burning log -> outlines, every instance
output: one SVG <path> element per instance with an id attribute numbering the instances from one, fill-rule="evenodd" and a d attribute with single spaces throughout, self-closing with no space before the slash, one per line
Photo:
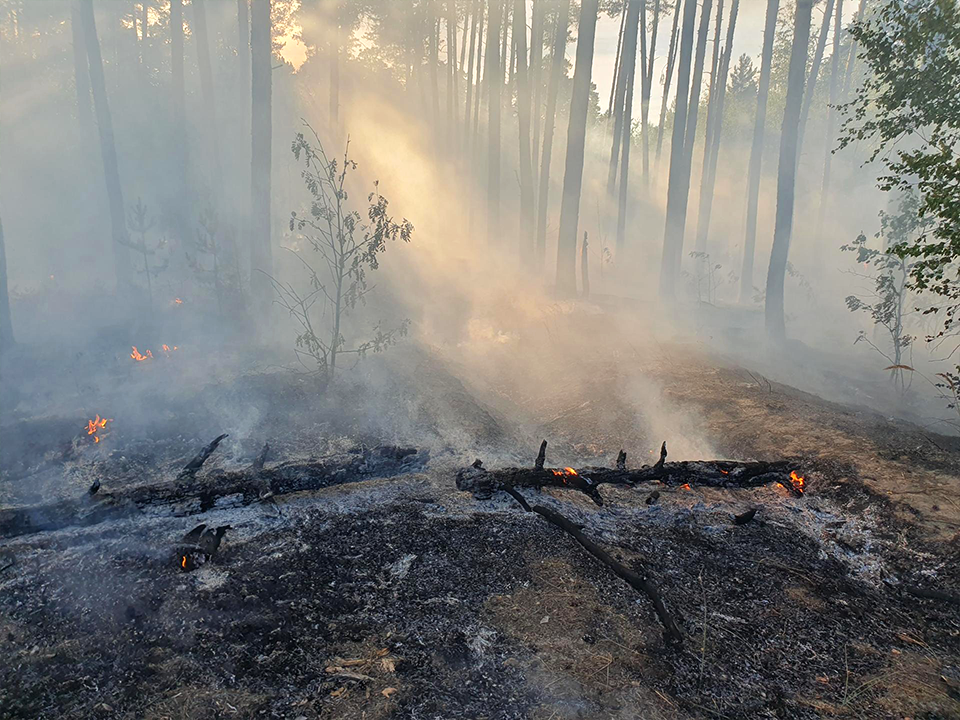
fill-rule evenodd
<path id="1" fill-rule="evenodd" d="M 193 478 L 206 461 L 224 439 L 228 437 L 228 434 L 221 434 L 210 443 L 203 448 L 181 471 L 177 478 L 178 481 Z"/>
<path id="2" fill-rule="evenodd" d="M 576 490 L 585 494 L 598 505 L 604 504 L 598 486 L 605 484 L 625 485 L 633 487 L 640 483 L 656 481 L 669 486 L 704 486 L 722 488 L 747 488 L 779 483 L 796 497 L 801 497 L 805 488 L 805 479 L 794 471 L 797 462 L 788 460 L 772 462 L 706 461 L 686 461 L 666 463 L 667 451 L 665 441 L 661 447 L 659 460 L 656 464 L 635 469 L 626 469 L 626 457 L 622 450 L 622 469 L 619 455 L 614 469 L 598 467 L 551 469 L 541 467 L 541 454 L 537 459 L 534 468 L 508 468 L 491 471 L 478 467 L 465 468 L 458 472 L 456 485 L 459 489 L 472 492 L 477 499 L 488 499 L 499 487 L 534 488 L 553 487 Z M 545 441 L 541 445 L 541 452 L 545 457 Z"/>
<path id="3" fill-rule="evenodd" d="M 183 571 L 190 571 L 201 566 L 210 560 L 217 551 L 226 532 L 231 526 L 222 526 L 215 528 L 209 527 L 205 524 L 200 524 L 185 535 L 176 552 L 177 563 Z"/>
<path id="4" fill-rule="evenodd" d="M 578 543 L 599 561 L 611 569 L 619 577 L 636 590 L 645 594 L 652 602 L 658 618 L 664 627 L 666 641 L 678 645 L 682 644 L 682 635 L 676 622 L 666 607 L 655 584 L 647 578 L 640 575 L 618 562 L 600 546 L 585 535 L 578 526 L 559 513 L 547 507 L 539 505 L 529 505 L 520 493 L 514 488 L 505 486 L 501 489 L 511 495 L 525 511 L 538 514 L 548 522 L 560 528 L 576 539 Z"/>

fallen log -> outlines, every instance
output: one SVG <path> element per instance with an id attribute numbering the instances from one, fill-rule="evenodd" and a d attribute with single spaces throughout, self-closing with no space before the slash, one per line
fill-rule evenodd
<path id="1" fill-rule="evenodd" d="M 226 471 L 216 470 L 194 482 L 188 483 L 166 481 L 119 489 L 111 493 L 101 492 L 94 497 L 84 493 L 82 497 L 38 505 L 0 509 L 0 537 L 10 537 L 73 526 L 88 526 L 108 520 L 143 513 L 171 516 L 191 516 L 218 507 L 244 506 L 260 500 L 265 487 L 272 497 L 295 492 L 317 490 L 331 486 L 396 475 L 422 469 L 429 453 L 395 446 L 381 446 L 373 448 L 363 448 L 319 460 L 286 462 L 259 470 Z"/>
<path id="2" fill-rule="evenodd" d="M 207 445 L 203 447 L 199 453 L 183 468 L 177 478 L 177 480 L 183 480 L 193 478 L 210 456 L 224 439 L 228 437 L 228 434 L 221 434 Z"/>
<path id="3" fill-rule="evenodd" d="M 501 489 L 511 495 L 525 511 L 536 513 L 552 524 L 560 528 L 576 539 L 578 543 L 599 561 L 611 569 L 619 577 L 636 590 L 645 594 L 652 601 L 657 616 L 664 628 L 665 638 L 670 644 L 682 645 L 682 635 L 676 622 L 664 603 L 657 587 L 651 580 L 642 576 L 618 562 L 600 546 L 585 535 L 579 527 L 561 514 L 550 508 L 539 505 L 529 505 L 520 493 L 514 488 L 505 486 Z"/>
<path id="4" fill-rule="evenodd" d="M 626 469 L 626 454 L 621 450 L 614 468 L 593 467 L 552 469 L 543 467 L 546 445 L 544 440 L 534 468 L 507 468 L 490 471 L 476 466 L 459 470 L 457 477 L 457 488 L 471 492 L 479 499 L 488 499 L 500 487 L 541 489 L 547 487 L 575 490 L 585 494 L 598 505 L 604 504 L 598 486 L 605 484 L 635 486 L 641 483 L 655 481 L 668 486 L 704 486 L 720 488 L 747 488 L 779 483 L 798 498 L 803 495 L 803 481 L 793 470 L 798 465 L 798 460 L 785 460 L 770 462 L 746 462 L 725 460 L 666 462 L 667 453 L 666 442 L 661 445 L 660 458 L 656 464 L 633 469 Z"/>

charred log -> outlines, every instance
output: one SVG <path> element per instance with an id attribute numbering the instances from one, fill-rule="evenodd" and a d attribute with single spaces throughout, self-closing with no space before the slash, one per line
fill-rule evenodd
<path id="1" fill-rule="evenodd" d="M 757 512 L 757 508 L 752 508 L 743 513 L 734 516 L 733 521 L 735 525 L 743 525 L 751 522 L 754 518 Z"/>
<path id="2" fill-rule="evenodd" d="M 178 480 L 190 479 L 196 475 L 206 461 L 224 439 L 229 436 L 226 434 L 221 434 L 210 443 L 202 448 L 200 452 L 184 467 L 178 476 Z"/>
<path id="3" fill-rule="evenodd" d="M 95 499 L 85 493 L 81 498 L 40 505 L 0 509 L 0 537 L 10 537 L 73 526 L 89 526 L 108 520 L 144 513 L 172 516 L 192 516 L 213 508 L 243 506 L 259 501 L 263 489 L 275 496 L 296 492 L 317 490 L 336 485 L 357 482 L 378 477 L 388 477 L 418 470 L 425 464 L 428 455 L 415 449 L 392 446 L 381 446 L 371 449 L 360 449 L 320 460 L 288 462 L 265 468 L 256 475 L 251 470 L 237 471 L 216 470 L 194 483 L 164 482 L 122 489 L 112 493 L 101 492 Z"/>
<path id="4" fill-rule="evenodd" d="M 652 602 L 658 618 L 664 627 L 665 638 L 668 642 L 678 645 L 682 644 L 682 635 L 673 617 L 666 607 L 656 585 L 646 577 L 642 576 L 618 562 L 605 550 L 583 533 L 580 527 L 561 514 L 547 507 L 539 505 L 529 505 L 520 493 L 513 488 L 504 486 L 502 489 L 513 497 L 525 511 L 538 514 L 548 522 L 563 530 L 576 539 L 578 543 L 599 561 L 608 567 L 619 577 L 636 590 L 645 594 Z"/>
<path id="5" fill-rule="evenodd" d="M 270 448 L 268 443 L 265 443 L 261 451 L 254 460 L 252 466 L 253 473 L 258 473 L 262 471 Z"/>
<path id="6" fill-rule="evenodd" d="M 960 595 L 955 595 L 948 592 L 932 588 L 928 588 L 912 585 L 904 585 L 904 590 L 909 594 L 917 598 L 936 600 L 959 606 L 960 606 Z"/>

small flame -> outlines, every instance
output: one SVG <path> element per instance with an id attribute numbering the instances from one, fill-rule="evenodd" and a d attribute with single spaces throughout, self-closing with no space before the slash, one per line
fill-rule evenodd
<path id="1" fill-rule="evenodd" d="M 561 470 L 550 470 L 556 476 L 579 476 L 576 470 L 570 467 L 566 467 Z"/>
<path id="2" fill-rule="evenodd" d="M 186 569 L 187 565 L 187 556 L 183 554 L 181 562 L 182 569 Z"/>
<path id="3" fill-rule="evenodd" d="M 690 490 L 691 488 L 689 484 L 690 483 L 686 483 L 682 485 L 681 484 L 681 488 L 685 490 Z"/>
<path id="4" fill-rule="evenodd" d="M 178 297 L 173 300 L 174 304 L 178 305 L 182 305 L 183 303 L 182 299 L 181 299 Z"/>
<path id="5" fill-rule="evenodd" d="M 130 357 L 136 361 L 141 362 L 153 358 L 152 352 L 148 349 L 145 354 L 141 354 L 138 350 L 136 346 L 132 346 L 132 351 Z"/>
<path id="6" fill-rule="evenodd" d="M 89 420 L 86 427 L 87 435 L 92 436 L 95 443 L 99 443 L 101 438 L 99 434 L 98 434 L 100 430 L 105 429 L 107 422 L 112 422 L 112 419 L 102 418 L 97 413 L 95 420 Z"/>
<path id="7" fill-rule="evenodd" d="M 720 472 L 725 475 L 728 475 L 729 473 L 729 471 L 723 470 L 721 468 Z"/>
<path id="8" fill-rule="evenodd" d="M 803 476 L 798 476 L 796 471 L 791 471 L 790 477 L 790 481 L 793 486 L 798 492 L 803 493 L 805 489 L 805 480 Z"/>

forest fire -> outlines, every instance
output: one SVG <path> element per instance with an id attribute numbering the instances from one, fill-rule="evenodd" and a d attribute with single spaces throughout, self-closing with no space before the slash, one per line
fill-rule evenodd
<path id="1" fill-rule="evenodd" d="M 164 353 L 168 356 L 169 356 L 170 352 L 179 350 L 179 346 L 173 346 L 172 348 L 169 346 L 165 344 L 164 343 L 161 347 Z"/>
<path id="2" fill-rule="evenodd" d="M 574 468 L 566 467 L 561 470 L 550 470 L 556 476 L 578 476 L 577 472 Z"/>
<path id="3" fill-rule="evenodd" d="M 153 358 L 152 352 L 148 348 L 145 355 L 139 352 L 136 346 L 132 346 L 132 351 L 129 356 L 137 362 L 142 362 Z"/>
<path id="4" fill-rule="evenodd" d="M 97 414 L 95 420 L 89 420 L 86 427 L 87 435 L 89 436 L 93 436 L 94 443 L 99 443 L 101 439 L 100 430 L 106 429 L 106 424 L 113 421 L 112 419 L 102 418 Z"/>
<path id="5" fill-rule="evenodd" d="M 799 492 L 803 494 L 805 487 L 805 480 L 803 476 L 798 476 L 796 471 L 791 471 L 790 476 L 790 481 L 794 489 Z"/>

